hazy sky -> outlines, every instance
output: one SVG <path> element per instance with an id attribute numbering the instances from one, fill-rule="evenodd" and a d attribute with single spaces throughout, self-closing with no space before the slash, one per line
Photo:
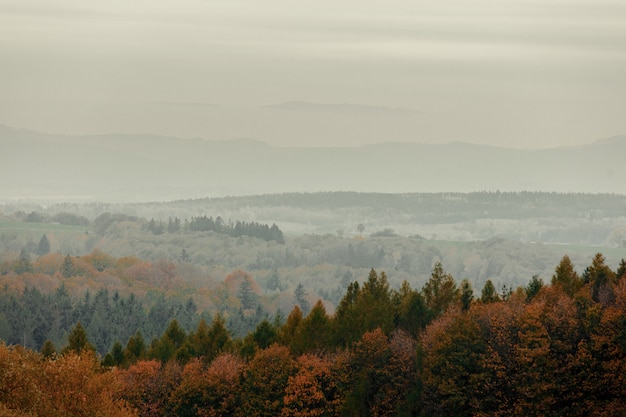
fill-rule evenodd
<path id="1" fill-rule="evenodd" d="M 626 3 L 622 0 L 388 0 L 384 1 L 234 0 L 111 0 L 103 1 L 65 0 L 0 0 L 0 124 L 58 133 L 150 133 L 211 139 L 251 137 L 276 145 L 331 146 L 391 141 L 442 142 L 459 141 L 518 147 L 548 147 L 586 143 L 611 135 L 626 134 Z"/>

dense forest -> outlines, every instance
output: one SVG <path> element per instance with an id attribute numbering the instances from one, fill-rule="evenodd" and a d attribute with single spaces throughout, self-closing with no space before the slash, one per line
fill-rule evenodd
<path id="1" fill-rule="evenodd" d="M 297 194 L 113 206 L 98 204 L 25 207 L 17 211 L 5 205 L 0 217 L 0 415 L 12 416 L 297 416 L 349 416 L 620 415 L 626 413 L 623 377 L 626 363 L 626 267 L 621 230 L 623 196 L 583 196 L 537 193 L 493 193 L 422 195 L 363 195 L 356 193 L 320 193 L 315 195 Z M 608 246 L 562 245 L 516 241 L 494 232 L 537 225 L 536 231 L 554 229 L 576 217 L 576 235 L 587 229 L 589 239 L 606 242 Z M 423 225 L 432 220 L 432 230 L 438 230 L 441 220 L 458 231 L 471 222 L 491 238 L 474 241 L 449 241 L 426 233 L 405 235 L 367 220 L 378 217 Z M 262 211 L 306 216 L 292 221 L 317 223 L 344 216 L 352 231 L 337 229 L 331 233 L 296 233 L 291 222 L 260 221 Z M 236 212 L 226 208 L 235 201 L 243 208 Z"/>
<path id="2" fill-rule="evenodd" d="M 211 415 L 260 416 L 265 415 L 358 416 L 432 415 L 453 416 L 508 415 L 513 416 L 610 416 L 626 414 L 624 375 L 626 366 L 626 261 L 622 260 L 615 271 L 609 267 L 601 253 L 579 274 L 565 255 L 547 283 L 535 276 L 523 287 L 500 292 L 488 281 L 477 297 L 468 280 L 458 282 L 437 262 L 424 286 L 418 290 L 405 283 L 398 289 L 391 289 L 385 273 L 371 270 L 365 282 L 352 281 L 332 316 L 319 301 L 306 316 L 298 305 L 285 317 L 262 321 L 244 338 L 233 337 L 224 326 L 224 320 L 219 314 L 209 323 L 201 319 L 194 330 L 186 332 L 174 318 L 162 334 L 148 343 L 139 331 L 130 337 L 124 346 L 119 340 L 105 356 L 98 355 L 81 322 L 73 326 L 60 352 L 48 340 L 39 353 L 16 345 L 0 345 L 0 411 L 6 416 L 202 416 Z"/>

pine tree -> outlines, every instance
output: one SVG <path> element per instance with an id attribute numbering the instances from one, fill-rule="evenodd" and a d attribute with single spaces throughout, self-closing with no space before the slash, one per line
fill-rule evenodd
<path id="1" fill-rule="evenodd" d="M 43 235 L 38 244 L 37 250 L 37 254 L 38 256 L 42 256 L 48 254 L 50 251 L 50 244 L 46 234 L 43 234 Z"/>
<path id="2" fill-rule="evenodd" d="M 436 262 L 429 280 L 424 286 L 422 291 L 426 300 L 426 304 L 431 311 L 434 317 L 437 317 L 444 313 L 448 307 L 456 301 L 458 297 L 458 290 L 455 282 L 452 276 L 444 272 L 441 262 Z"/>
<path id="3" fill-rule="evenodd" d="M 61 275 L 65 278 L 69 278 L 75 274 L 75 270 L 74 267 L 73 262 L 69 254 L 67 254 L 62 264 L 60 269 Z"/>
<path id="4" fill-rule="evenodd" d="M 493 283 L 491 280 L 486 280 L 485 284 L 481 293 L 481 302 L 485 304 L 498 301 L 500 300 Z"/>
<path id="5" fill-rule="evenodd" d="M 306 292 L 302 284 L 303 283 L 299 283 L 295 290 L 295 294 L 296 300 L 302 311 L 303 315 L 307 315 L 310 310 L 310 304 L 306 298 Z"/>
<path id="6" fill-rule="evenodd" d="M 551 285 L 561 287 L 565 293 L 571 297 L 581 288 L 583 283 L 574 269 L 573 265 L 569 257 L 565 255 L 555 270 L 555 273 L 552 277 Z"/>
<path id="7" fill-rule="evenodd" d="M 62 353 L 65 354 L 72 352 L 79 354 L 85 351 L 91 351 L 95 352 L 95 348 L 88 340 L 86 332 L 84 328 L 79 321 L 74 327 L 68 337 L 68 345 L 63 349 Z"/>
<path id="8" fill-rule="evenodd" d="M 471 284 L 468 279 L 464 279 L 461 283 L 461 292 L 460 297 L 462 310 L 468 311 L 474 298 L 473 291 Z"/>

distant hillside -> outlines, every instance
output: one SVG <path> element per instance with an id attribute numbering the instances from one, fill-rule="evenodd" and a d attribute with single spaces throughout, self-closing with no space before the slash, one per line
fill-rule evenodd
<path id="1" fill-rule="evenodd" d="M 59 199 L 128 201 L 146 201 L 215 196 L 350 190 L 364 192 L 417 192 L 520 191 L 524 190 L 626 194 L 626 184 L 621 173 L 626 147 L 626 136 L 610 138 L 585 146 L 539 150 L 505 149 L 457 142 L 443 145 L 412 143 L 387 143 L 349 148 L 277 148 L 252 140 L 208 141 L 146 135 L 107 135 L 73 136 L 51 135 L 0 126 L 0 183 L 2 200 L 24 199 Z"/>

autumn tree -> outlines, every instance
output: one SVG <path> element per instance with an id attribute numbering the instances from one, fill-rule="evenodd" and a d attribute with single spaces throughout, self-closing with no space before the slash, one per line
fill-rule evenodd
<path id="1" fill-rule="evenodd" d="M 297 371 L 296 365 L 290 354 L 289 350 L 285 347 L 276 344 L 257 352 L 244 371 L 241 389 L 241 395 L 244 400 L 235 415 L 240 417 L 279 415 L 284 407 L 285 392 L 290 376 L 294 376 Z"/>
<path id="2" fill-rule="evenodd" d="M 321 356 L 309 354 L 304 354 L 297 359 L 297 373 L 289 377 L 285 389 L 284 406 L 281 413 L 281 417 L 303 417 L 334 416 L 338 415 L 343 402 L 343 398 L 340 386 L 341 380 L 335 376 L 332 358 L 325 356 Z"/>
<path id="3" fill-rule="evenodd" d="M 240 359 L 230 354 L 222 354 L 213 360 L 207 370 L 201 360 L 197 359 L 189 362 L 185 367 L 182 374 L 180 383 L 173 392 L 169 400 L 169 407 L 176 416 L 198 416 L 225 417 L 234 415 L 240 402 L 240 391 L 238 386 L 243 368 L 243 364 Z"/>

